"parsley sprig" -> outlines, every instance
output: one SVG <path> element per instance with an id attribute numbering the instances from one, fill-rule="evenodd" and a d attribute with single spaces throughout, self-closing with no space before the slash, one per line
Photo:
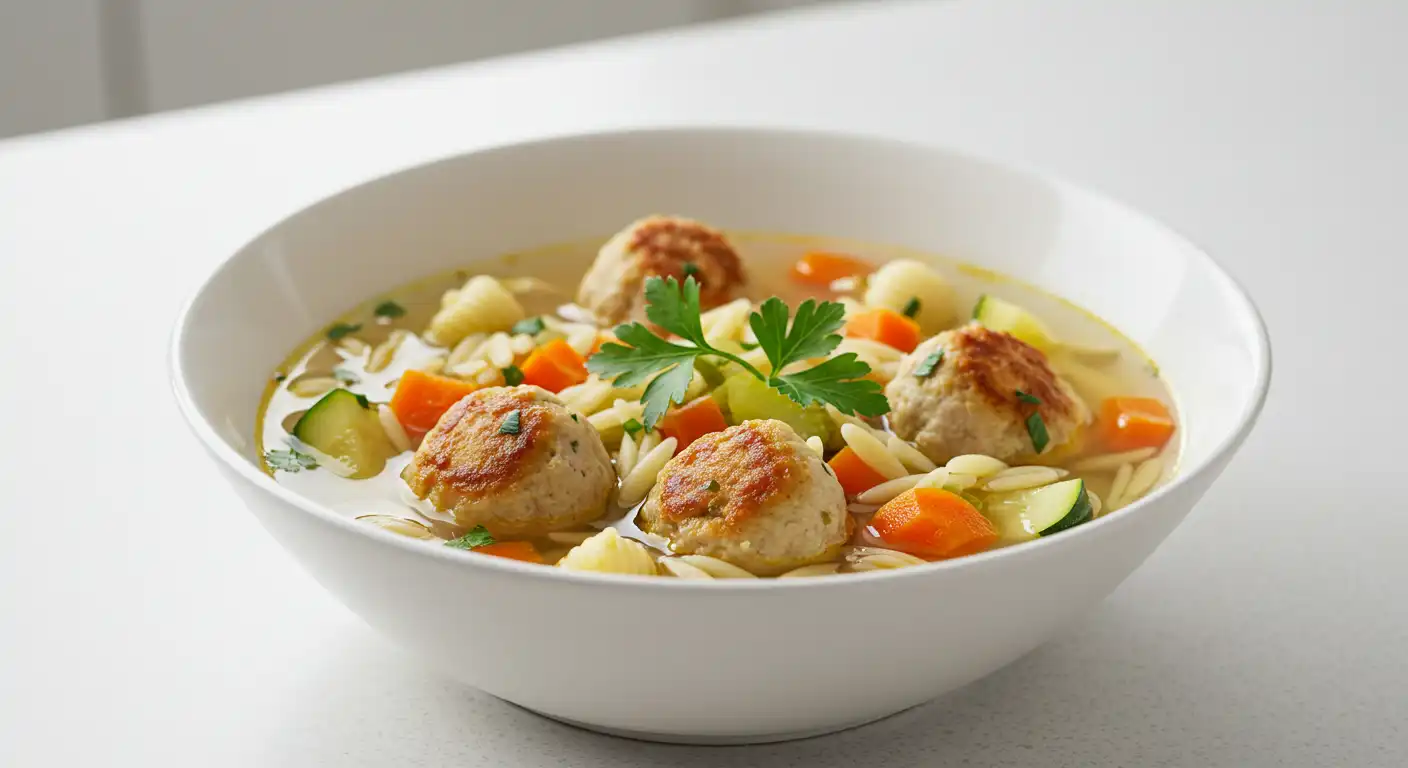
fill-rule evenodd
<path id="1" fill-rule="evenodd" d="M 646 314 L 648 321 L 679 338 L 685 343 L 668 342 L 641 323 L 628 323 L 615 328 L 617 338 L 625 344 L 607 343 L 586 362 L 589 370 L 623 388 L 648 382 L 641 399 L 645 426 L 652 429 L 672 403 L 682 403 L 693 376 L 695 360 L 706 355 L 730 361 L 804 407 L 817 403 L 832 405 L 843 413 L 879 416 L 890 410 L 879 384 L 864 378 L 871 369 L 852 352 L 829 358 L 817 366 L 786 374 L 780 373 L 794 362 L 828 356 L 843 339 L 837 332 L 844 322 L 844 308 L 840 303 L 808 300 L 798 306 L 794 317 L 785 303 L 773 296 L 749 317 L 749 324 L 772 367 L 773 374 L 767 376 L 738 355 L 712 346 L 705 338 L 700 319 L 699 283 L 690 275 L 681 283 L 674 278 L 651 277 L 645 282 Z"/>

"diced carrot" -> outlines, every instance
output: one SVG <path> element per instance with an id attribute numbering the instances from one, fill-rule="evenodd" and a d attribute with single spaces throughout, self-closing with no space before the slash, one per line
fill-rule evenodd
<path id="1" fill-rule="evenodd" d="M 1103 401 L 1099 418 L 1100 435 L 1105 448 L 1112 451 L 1125 451 L 1148 447 L 1162 447 L 1174 433 L 1175 424 L 1166 406 L 1157 399 L 1137 397 L 1113 397 Z"/>
<path id="2" fill-rule="evenodd" d="M 400 378 L 390 402 L 390 407 L 400 423 L 408 432 L 418 435 L 429 431 L 449 408 L 464 397 L 478 389 L 476 384 L 409 369 Z"/>
<path id="3" fill-rule="evenodd" d="M 716 400 L 707 394 L 668 412 L 661 421 L 660 430 L 664 436 L 677 438 L 677 450 L 682 449 L 703 435 L 724 430 L 729 426 Z"/>
<path id="4" fill-rule="evenodd" d="M 928 559 L 952 558 L 984 551 L 999 539 L 999 535 L 992 523 L 965 499 L 950 491 L 932 488 L 917 488 L 904 492 L 880 508 L 870 520 L 869 531 L 892 548 Z"/>
<path id="5" fill-rule="evenodd" d="M 920 327 L 917 322 L 897 312 L 887 309 L 875 309 L 856 314 L 848 319 L 843 333 L 848 337 L 870 339 L 887 345 L 907 353 L 913 351 L 921 339 Z"/>
<path id="6" fill-rule="evenodd" d="M 494 556 L 531 563 L 543 564 L 544 560 L 531 542 L 523 541 L 503 541 L 474 548 L 472 551 L 476 553 Z"/>
<path id="7" fill-rule="evenodd" d="M 791 276 L 794 281 L 814 285 L 827 286 L 837 280 L 849 277 L 857 277 L 870 273 L 874 269 L 872 265 L 855 257 L 842 254 L 823 252 L 809 252 L 794 263 L 791 269 Z"/>
<path id="8" fill-rule="evenodd" d="M 845 447 L 834 456 L 828 463 L 847 496 L 854 496 L 886 481 L 886 477 L 869 466 L 850 447 Z"/>
<path id="9" fill-rule="evenodd" d="M 521 367 L 524 376 L 523 380 L 525 384 L 538 386 L 551 392 L 555 393 L 586 380 L 588 376 L 585 360 L 563 339 L 556 339 L 537 348 L 526 360 Z"/>

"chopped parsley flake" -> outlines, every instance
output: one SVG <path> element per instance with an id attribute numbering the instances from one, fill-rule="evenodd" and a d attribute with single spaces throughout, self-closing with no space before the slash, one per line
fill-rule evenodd
<path id="1" fill-rule="evenodd" d="M 682 268 L 682 278 L 687 278 L 698 275 L 700 271 L 699 267 L 692 262 L 686 262 Z"/>
<path id="2" fill-rule="evenodd" d="M 623 425 L 625 432 L 633 436 L 641 432 L 644 428 L 642 424 L 636 419 L 633 418 L 626 421 Z"/>
<path id="3" fill-rule="evenodd" d="M 926 356 L 914 370 L 914 375 L 918 378 L 926 378 L 932 375 L 942 362 L 945 353 L 944 349 L 941 348 Z"/>
<path id="4" fill-rule="evenodd" d="M 705 489 L 709 492 L 718 492 L 720 489 L 720 485 L 717 480 L 711 479 L 707 485 Z"/>
<path id="5" fill-rule="evenodd" d="M 466 550 L 471 550 L 496 543 L 495 539 L 484 526 L 480 525 L 472 529 L 464 535 L 455 539 L 447 541 L 444 546 Z"/>
<path id="6" fill-rule="evenodd" d="M 500 370 L 507 386 L 517 386 L 523 383 L 524 377 L 523 371 L 516 366 L 512 365 Z"/>
<path id="7" fill-rule="evenodd" d="M 511 329 L 511 333 L 516 335 L 518 334 L 535 335 L 542 332 L 545 328 L 545 324 L 541 316 L 536 316 L 516 322 Z"/>
<path id="8" fill-rule="evenodd" d="M 1016 390 L 1015 393 L 1017 399 L 1025 403 L 1036 405 L 1041 405 L 1042 401 L 1040 398 L 1024 392 L 1020 390 Z"/>
<path id="9" fill-rule="evenodd" d="M 1026 418 L 1026 427 L 1036 453 L 1040 454 L 1047 446 L 1049 442 L 1049 436 L 1043 420 L 1039 412 L 1034 412 Z"/>
<path id="10" fill-rule="evenodd" d="M 287 379 L 287 375 L 283 372 L 279 372 L 274 375 L 273 380 L 281 383 Z"/>
<path id="11" fill-rule="evenodd" d="M 401 317 L 406 314 L 405 308 L 397 302 L 390 300 L 386 300 L 377 305 L 373 311 L 376 316 L 382 318 L 393 319 Z"/>
<path id="12" fill-rule="evenodd" d="M 499 434 L 506 434 L 517 435 L 520 431 L 520 409 L 514 409 L 507 414 L 499 429 Z"/>
<path id="13" fill-rule="evenodd" d="M 330 327 L 326 332 L 326 336 L 329 340 L 336 341 L 360 330 L 363 326 L 359 323 L 352 324 L 339 322 Z"/>
<path id="14" fill-rule="evenodd" d="M 318 466 L 317 462 L 312 456 L 293 449 L 285 450 L 270 450 L 265 455 L 265 461 L 273 470 L 295 473 L 305 469 L 312 470 Z"/>
<path id="15" fill-rule="evenodd" d="M 902 312 L 905 317 L 914 318 L 919 312 L 921 308 L 921 301 L 916 297 L 911 297 L 904 306 Z"/>

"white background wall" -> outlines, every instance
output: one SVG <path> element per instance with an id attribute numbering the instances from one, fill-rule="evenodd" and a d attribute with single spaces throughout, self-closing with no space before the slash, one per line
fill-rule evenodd
<path id="1" fill-rule="evenodd" d="M 0 137 L 400 71 L 812 3 L 819 0 L 0 0 Z"/>

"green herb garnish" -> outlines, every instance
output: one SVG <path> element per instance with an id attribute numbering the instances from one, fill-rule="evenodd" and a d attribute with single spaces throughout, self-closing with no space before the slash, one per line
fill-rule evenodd
<path id="1" fill-rule="evenodd" d="M 588 369 L 624 388 L 649 382 L 641 398 L 645 426 L 652 429 L 672 403 L 682 404 L 694 371 L 694 359 L 708 354 L 729 360 L 800 405 L 829 404 L 848 415 L 880 416 L 890 410 L 879 383 L 863 378 L 871 369 L 852 352 L 829 358 L 817 366 L 789 374 L 779 374 L 792 363 L 829 355 L 843 339 L 837 332 L 844 322 L 845 309 L 840 303 L 806 300 L 789 320 L 789 307 L 775 296 L 750 315 L 749 324 L 775 372 L 767 376 L 737 355 L 715 348 L 705 339 L 700 322 L 699 284 L 690 276 L 682 284 L 674 278 L 650 277 L 645 283 L 646 315 L 649 321 L 693 346 L 671 343 L 638 322 L 617 326 L 615 336 L 627 345 L 608 343 L 588 359 Z"/>
<path id="2" fill-rule="evenodd" d="M 360 379 L 355 373 L 344 368 L 333 368 L 332 374 L 333 378 L 344 385 L 349 386 L 359 383 Z"/>
<path id="3" fill-rule="evenodd" d="M 511 333 L 517 335 L 517 334 L 536 335 L 545 329 L 545 323 L 541 316 L 535 316 L 516 322 L 511 329 Z"/>
<path id="4" fill-rule="evenodd" d="M 1037 397 L 1024 392 L 1020 390 L 1015 390 L 1015 394 L 1017 399 L 1023 402 L 1035 405 L 1042 405 L 1042 400 Z"/>
<path id="5" fill-rule="evenodd" d="M 445 542 L 444 546 L 466 550 L 471 550 L 496 543 L 495 539 L 484 526 L 479 525 L 460 537 Z"/>
<path id="6" fill-rule="evenodd" d="M 362 408 L 370 410 L 372 406 L 367 396 L 363 394 L 354 394 L 355 399 Z"/>
<path id="7" fill-rule="evenodd" d="M 911 297 L 903 307 L 902 314 L 906 317 L 913 318 L 917 315 L 921 308 L 921 302 L 918 297 Z"/>
<path id="8" fill-rule="evenodd" d="M 1026 427 L 1036 453 L 1040 454 L 1049 443 L 1049 436 L 1043 420 L 1039 412 L 1034 412 L 1026 418 Z"/>
<path id="9" fill-rule="evenodd" d="M 632 418 L 623 423 L 623 428 L 626 433 L 632 436 L 634 436 L 644 430 L 644 426 L 636 419 Z"/>
<path id="10" fill-rule="evenodd" d="M 305 469 L 310 470 L 314 469 L 319 465 L 312 456 L 293 449 L 286 450 L 272 450 L 265 453 L 265 461 L 274 470 L 296 473 Z"/>
<path id="11" fill-rule="evenodd" d="M 579 422 L 579 418 L 578 414 L 574 412 L 574 413 L 571 414 L 571 417 L 574 422 Z"/>
<path id="12" fill-rule="evenodd" d="M 274 375 L 273 380 L 280 383 L 287 379 L 287 374 L 279 372 Z"/>
<path id="13" fill-rule="evenodd" d="M 926 378 L 932 375 L 941 363 L 946 352 L 941 348 L 926 356 L 914 370 L 914 375 L 918 378 Z"/>
<path id="14" fill-rule="evenodd" d="M 524 377 L 523 371 L 516 366 L 512 365 L 500 370 L 507 386 L 517 386 L 523 383 Z"/>
<path id="15" fill-rule="evenodd" d="M 698 266 L 692 262 L 686 262 L 682 268 L 682 278 L 687 278 L 695 276 L 699 274 L 700 270 Z"/>
<path id="16" fill-rule="evenodd" d="M 972 311 L 971 319 L 977 320 L 981 313 L 981 311 L 986 299 L 986 294 L 980 295 L 974 306 L 973 313 Z"/>
<path id="17" fill-rule="evenodd" d="M 499 429 L 499 434 L 506 434 L 517 435 L 520 431 L 520 409 L 514 409 L 507 414 Z"/>
<path id="18" fill-rule="evenodd" d="M 386 300 L 377 305 L 373 311 L 374 315 L 381 318 L 393 319 L 401 317 L 406 314 L 405 308 L 397 302 L 390 300 Z"/>
<path id="19" fill-rule="evenodd" d="M 330 340 L 336 341 L 360 330 L 363 326 L 359 323 L 352 324 L 339 322 L 330 327 L 326 332 L 326 337 Z"/>
<path id="20" fill-rule="evenodd" d="M 709 492 L 718 492 L 721 487 L 717 480 L 711 479 L 707 485 L 705 489 Z"/>

